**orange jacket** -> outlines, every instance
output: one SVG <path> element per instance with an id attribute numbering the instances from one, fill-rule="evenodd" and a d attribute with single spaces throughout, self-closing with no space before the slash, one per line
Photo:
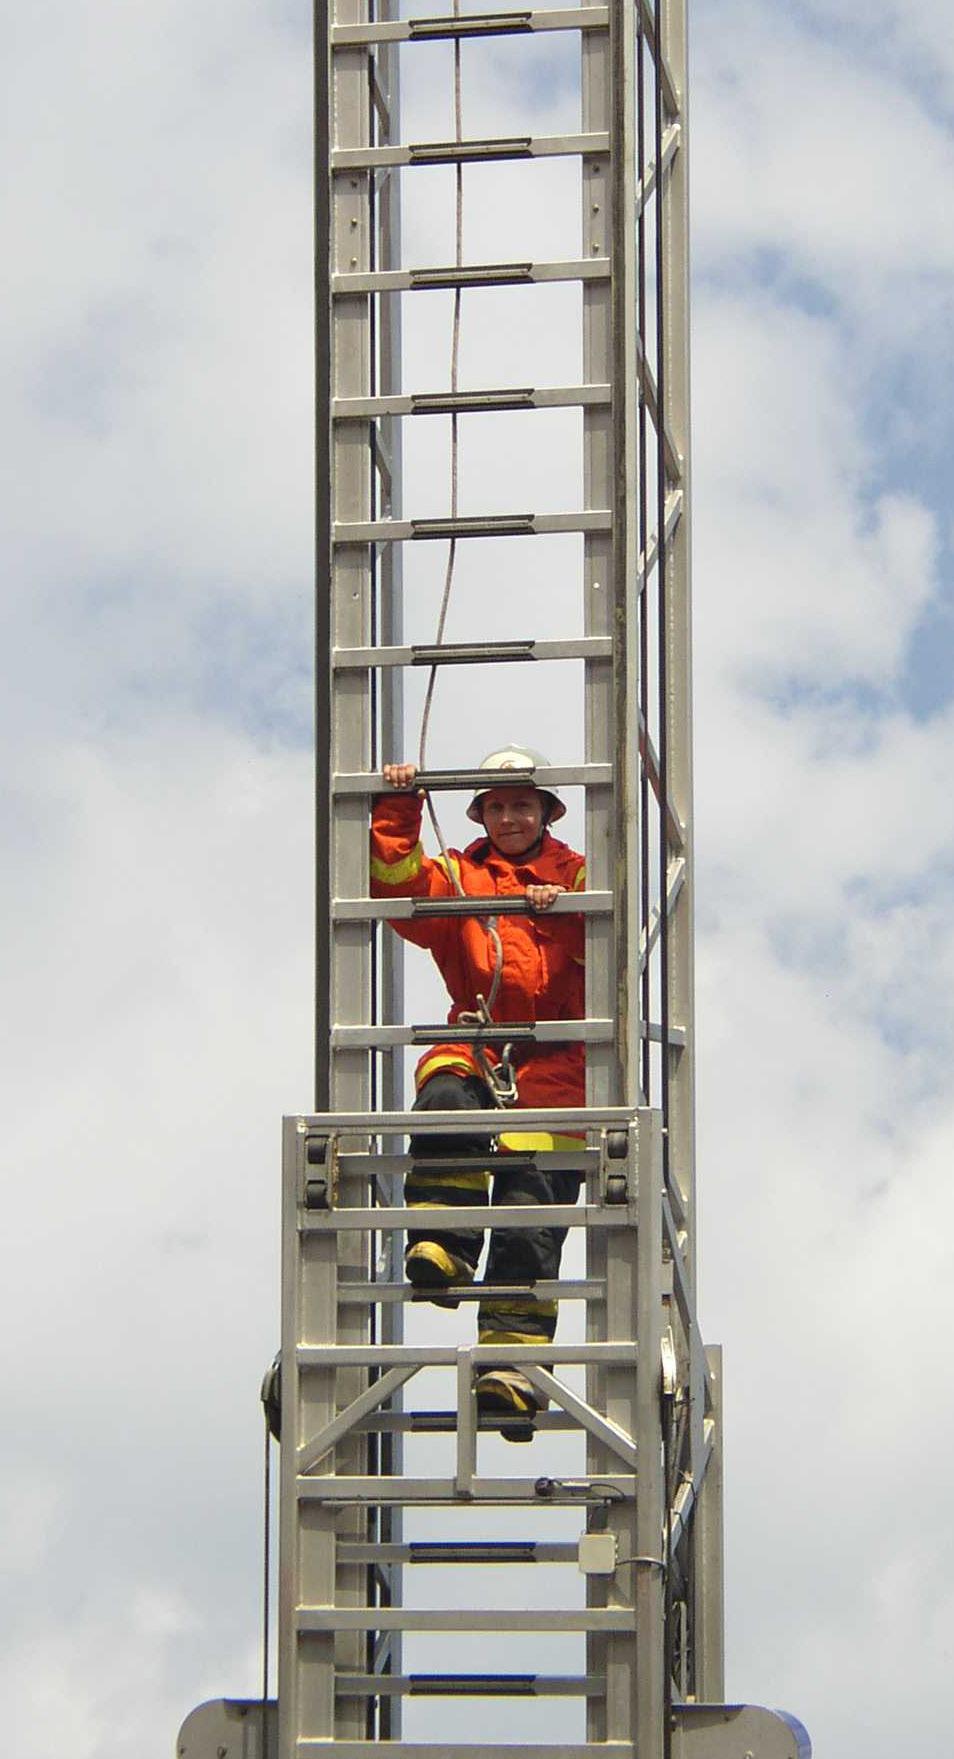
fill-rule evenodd
<path id="1" fill-rule="evenodd" d="M 585 1010 L 583 917 L 562 914 L 505 915 L 495 919 L 503 950 L 503 968 L 493 1013 L 500 1023 L 583 1018 Z M 442 859 L 425 856 L 420 839 L 423 802 L 419 795 L 396 792 L 378 796 L 373 803 L 371 837 L 371 887 L 374 897 L 444 897 L 458 895 Z M 424 917 L 391 924 L 402 937 L 432 952 L 451 997 L 450 1022 L 476 1007 L 477 992 L 489 997 L 495 966 L 495 952 L 484 920 L 467 917 Z M 583 857 L 545 831 L 539 852 L 530 858 L 513 862 L 497 851 L 484 835 L 460 851 L 447 851 L 464 893 L 474 897 L 521 896 L 529 884 L 552 882 L 577 891 L 586 885 Z M 578 1042 L 536 1046 L 517 1068 L 518 1104 L 535 1107 L 579 1105 L 585 1101 L 584 1047 Z M 416 1072 L 417 1086 L 441 1068 L 467 1074 L 481 1073 L 470 1047 L 464 1044 L 435 1046 L 421 1059 Z"/>

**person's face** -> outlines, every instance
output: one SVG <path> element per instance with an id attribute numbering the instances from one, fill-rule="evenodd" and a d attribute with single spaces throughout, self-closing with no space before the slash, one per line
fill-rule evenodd
<path id="1" fill-rule="evenodd" d="M 544 821 L 544 802 L 538 791 L 530 787 L 515 786 L 492 789 L 483 797 L 482 810 L 484 827 L 495 848 L 508 857 L 519 857 L 534 847 L 542 833 Z"/>

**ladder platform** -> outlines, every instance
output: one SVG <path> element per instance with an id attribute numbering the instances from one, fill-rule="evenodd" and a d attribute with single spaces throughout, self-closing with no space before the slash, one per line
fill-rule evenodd
<path id="1" fill-rule="evenodd" d="M 756 1706 L 694 1703 L 672 1705 L 671 1759 L 771 1759 L 812 1759 L 811 1741 L 801 1722 L 786 1713 Z M 188 1715 L 179 1732 L 176 1748 L 178 1759 L 222 1759 L 222 1754 L 242 1754 L 245 1759 L 264 1759 L 263 1723 L 267 1720 L 270 1735 L 269 1749 L 273 1754 L 278 1711 L 274 1701 L 220 1699 L 202 1703 Z M 336 1740 L 334 1749 L 346 1759 L 396 1759 L 474 1759 L 504 1759 L 515 1751 L 512 1745 L 421 1743 Z M 524 1759 L 636 1759 L 636 1748 L 630 1741 L 565 1744 L 520 1743 Z M 301 1739 L 295 1744 L 300 1759 L 328 1759 L 329 1741 Z M 386 1676 L 380 1676 L 378 1690 L 387 1691 Z"/>

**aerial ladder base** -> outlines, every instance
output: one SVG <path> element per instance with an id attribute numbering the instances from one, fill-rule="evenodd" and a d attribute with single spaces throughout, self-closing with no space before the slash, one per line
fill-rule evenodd
<path id="1" fill-rule="evenodd" d="M 722 1704 L 673 1706 L 671 1759 L 797 1759 L 811 1759 L 812 1746 L 805 1728 L 789 1714 L 756 1706 Z M 179 1732 L 176 1759 L 271 1759 L 277 1750 L 278 1709 L 276 1701 L 218 1699 L 204 1703 L 191 1712 Z M 391 1759 L 497 1759 L 500 1747 L 468 1744 L 386 1742 L 382 1748 Z M 635 1759 L 635 1748 L 628 1742 L 559 1744 L 529 1748 L 532 1759 Z M 382 1742 L 343 1741 L 333 1743 L 341 1759 L 381 1759 Z M 305 1743 L 303 1753 L 327 1750 L 328 1743 Z"/>

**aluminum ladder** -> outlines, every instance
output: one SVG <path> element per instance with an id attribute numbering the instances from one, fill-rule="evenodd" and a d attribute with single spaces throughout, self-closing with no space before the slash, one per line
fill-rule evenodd
<path id="1" fill-rule="evenodd" d="M 584 1741 L 538 1741 L 539 1759 L 805 1758 L 810 1749 L 800 1724 L 776 1713 L 723 1703 L 720 1354 L 703 1346 L 695 1313 L 685 0 L 401 17 L 388 0 L 331 0 L 316 11 L 317 393 L 318 426 L 316 1106 L 284 1122 L 280 1645 L 278 1707 L 224 1699 L 197 1709 L 179 1734 L 179 1759 L 298 1759 L 323 1752 L 368 1759 L 383 1745 L 400 1759 L 493 1759 L 513 1743 L 401 1740 L 404 1701 L 439 1697 L 456 1732 L 491 1698 L 582 1699 L 587 1709 Z M 400 953 L 383 922 L 423 908 L 369 897 L 368 814 L 383 758 L 403 753 L 403 681 L 408 668 L 526 666 L 573 660 L 584 670 L 584 761 L 534 771 L 534 781 L 584 790 L 587 890 L 555 906 L 584 913 L 587 959 L 586 1019 L 538 1024 L 531 1038 L 583 1040 L 587 1059 L 586 1107 L 558 1113 L 466 1113 L 466 1129 L 580 1129 L 584 1200 L 545 1215 L 585 1239 L 584 1273 L 535 1290 L 586 1310 L 582 1341 L 509 1348 L 509 1356 L 551 1400 L 531 1443 L 495 1474 L 479 1469 L 499 1425 L 477 1417 L 473 1377 L 502 1347 L 403 1339 L 402 1192 L 409 1131 L 460 1133 L 463 1115 L 407 1112 L 403 1057 L 440 1033 L 434 1022 L 406 1023 Z M 577 256 L 553 261 L 455 261 L 414 268 L 402 260 L 400 178 L 432 165 L 507 164 L 557 156 L 579 160 L 583 234 Z M 564 281 L 581 289 L 582 370 L 553 385 L 417 392 L 402 385 L 401 301 L 419 293 L 524 289 Z M 403 642 L 404 559 L 420 544 L 480 544 L 556 534 L 581 538 L 580 632 L 549 639 L 472 639 L 432 645 Z M 580 132 L 402 142 L 399 99 L 401 68 L 424 45 L 512 38 L 515 53 L 552 31 L 579 38 Z M 581 410 L 583 506 L 567 511 L 454 514 L 403 503 L 402 434 L 408 420 L 508 414 L 515 447 L 533 444 L 534 411 Z M 544 1664 L 532 1672 L 403 1669 L 405 1636 L 527 1631 L 538 1632 Z M 528 1571 L 537 1563 L 584 1571 L 586 1605 L 469 1607 L 468 1570 Z M 453 1610 L 404 1604 L 402 1580 L 442 1566 L 459 1572 L 459 1605 Z M 421 1434 L 442 1438 L 451 1455 L 442 1472 L 409 1474 L 404 1453 Z M 540 1208 L 455 1210 L 462 1226 L 538 1226 Z M 559 1675 L 546 1667 L 547 1640 L 565 1632 L 585 1637 L 585 1666 Z M 573 1476 L 547 1470 L 549 1440 L 583 1434 L 585 1462 Z M 436 798 L 474 786 L 474 771 L 444 768 L 421 777 Z M 439 1411 L 422 1409 L 418 1389 L 434 1370 L 451 1377 L 452 1396 Z M 576 1510 L 577 1537 L 538 1536 L 552 1509 Z M 455 1524 L 450 1538 L 407 1536 L 420 1513 Z M 499 1511 L 519 1511 L 521 1537 L 500 1538 Z"/>

